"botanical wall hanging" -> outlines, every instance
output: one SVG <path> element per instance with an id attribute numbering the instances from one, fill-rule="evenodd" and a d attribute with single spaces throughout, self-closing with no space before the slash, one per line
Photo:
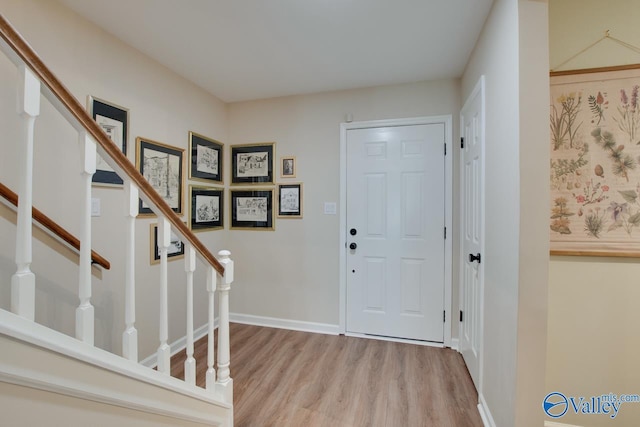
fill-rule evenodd
<path id="1" fill-rule="evenodd" d="M 551 73 L 550 142 L 550 182 L 551 188 L 550 227 L 551 255 L 640 256 L 640 65 Z"/>

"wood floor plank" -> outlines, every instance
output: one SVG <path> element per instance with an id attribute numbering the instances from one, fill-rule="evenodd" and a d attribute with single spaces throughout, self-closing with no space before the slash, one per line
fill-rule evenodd
<path id="1" fill-rule="evenodd" d="M 482 427 L 482 422 L 477 410 L 477 394 L 461 357 L 456 351 L 403 343 L 309 333 L 237 324 L 231 324 L 231 375 L 234 380 L 234 418 L 236 427 L 406 427 Z M 197 385 L 205 387 L 207 341 L 206 337 L 194 344 L 197 366 Z M 183 378 L 185 353 L 181 352 L 172 358 L 172 376 Z"/>

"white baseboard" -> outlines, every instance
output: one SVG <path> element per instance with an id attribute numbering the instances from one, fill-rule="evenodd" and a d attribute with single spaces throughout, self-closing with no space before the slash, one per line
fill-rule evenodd
<path id="1" fill-rule="evenodd" d="M 173 356 L 186 348 L 186 336 L 181 337 L 181 338 L 170 344 L 171 352 L 171 356 Z M 152 368 L 157 365 L 157 352 L 149 356 L 143 360 L 139 362 L 141 365 Z M 207 335 L 207 329 L 208 325 L 206 324 L 194 330 L 194 342 L 195 342 Z M 215 318 L 214 328 L 218 328 L 218 318 Z"/>
<path id="2" fill-rule="evenodd" d="M 496 427 L 496 425 L 488 406 L 482 394 L 479 394 L 479 402 L 477 406 L 484 426 L 487 427 Z"/>
<path id="3" fill-rule="evenodd" d="M 457 338 L 452 338 L 451 341 L 451 349 L 456 350 L 454 351 L 459 351 L 459 339 Z"/>
<path id="4" fill-rule="evenodd" d="M 308 332 L 319 333 L 333 335 L 339 335 L 339 325 L 302 321 L 251 315 L 236 313 L 230 313 L 230 322 L 252 325 Z"/>
<path id="5" fill-rule="evenodd" d="M 582 426 L 567 424 L 560 423 L 552 421 L 545 420 L 544 425 L 544 427 L 582 427 Z"/>
<path id="6" fill-rule="evenodd" d="M 339 326 L 337 325 L 292 320 L 243 314 L 235 313 L 230 313 L 230 322 L 283 329 L 334 335 L 339 335 Z M 186 348 L 186 335 L 170 344 L 171 352 L 171 356 L 175 355 Z M 157 365 L 157 354 L 155 352 L 140 362 L 141 365 L 152 368 Z M 207 335 L 207 323 L 194 331 L 194 342 L 202 338 Z M 216 318 L 214 327 L 217 329 L 219 322 L 219 318 Z"/>

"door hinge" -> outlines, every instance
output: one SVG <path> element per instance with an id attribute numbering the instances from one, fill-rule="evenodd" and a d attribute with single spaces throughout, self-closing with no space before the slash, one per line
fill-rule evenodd
<path id="1" fill-rule="evenodd" d="M 461 148 L 464 148 L 464 137 L 461 137 Z"/>
<path id="2" fill-rule="evenodd" d="M 460 314 L 459 318 L 460 322 L 463 322 L 463 312 L 464 311 L 460 310 Z"/>
<path id="3" fill-rule="evenodd" d="M 447 153 L 447 147 L 445 142 L 444 144 L 444 154 L 446 157 Z"/>
<path id="4" fill-rule="evenodd" d="M 446 322 L 446 311 L 447 310 L 443 311 L 443 323 Z"/>
<path id="5" fill-rule="evenodd" d="M 448 238 L 447 237 L 447 229 L 448 228 L 444 227 L 444 239 Z"/>

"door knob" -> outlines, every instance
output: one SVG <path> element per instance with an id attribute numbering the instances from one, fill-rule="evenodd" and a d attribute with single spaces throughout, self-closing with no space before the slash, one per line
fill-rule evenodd
<path id="1" fill-rule="evenodd" d="M 476 254 L 478 255 L 470 254 L 469 255 L 469 262 L 472 262 L 477 261 L 479 265 L 481 262 L 481 254 L 479 253 Z"/>
<path id="2" fill-rule="evenodd" d="M 352 242 L 349 246 L 349 247 L 351 250 L 355 250 L 357 248 L 357 244 L 354 242 Z"/>

